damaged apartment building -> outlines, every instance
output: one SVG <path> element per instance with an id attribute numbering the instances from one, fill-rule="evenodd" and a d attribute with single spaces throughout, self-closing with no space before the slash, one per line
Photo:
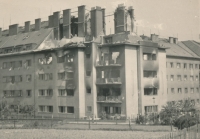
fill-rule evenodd
<path id="1" fill-rule="evenodd" d="M 185 99 L 189 97 L 195 102 L 199 103 L 199 64 L 200 56 L 191 50 L 190 46 L 186 45 L 182 42 L 178 42 L 177 38 L 162 39 L 157 35 L 153 33 L 150 37 L 144 36 L 139 36 L 134 33 L 134 10 L 131 6 L 127 8 L 123 5 L 119 5 L 114 12 L 114 24 L 115 34 L 105 35 L 106 29 L 105 10 L 100 7 L 91 8 L 91 12 L 85 9 L 87 8 L 83 5 L 78 7 L 78 17 L 71 16 L 71 9 L 67 9 L 62 12 L 55 12 L 49 16 L 49 20 L 41 22 L 41 19 L 35 19 L 33 26 L 29 21 L 25 22 L 25 27 L 19 27 L 18 24 L 10 25 L 8 30 L 0 30 L 0 94 L 1 101 L 6 100 L 11 109 L 16 105 L 33 105 L 36 109 L 35 116 L 48 116 L 74 118 L 81 118 L 89 116 L 101 117 L 102 111 L 110 115 L 119 114 L 125 117 L 135 117 L 139 114 L 158 113 L 166 103 Z"/>

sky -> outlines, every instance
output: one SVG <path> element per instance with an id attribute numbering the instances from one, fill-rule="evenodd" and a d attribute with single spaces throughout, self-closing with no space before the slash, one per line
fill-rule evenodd
<path id="1" fill-rule="evenodd" d="M 23 27 L 25 21 L 30 21 L 33 25 L 35 19 L 39 18 L 43 21 L 48 21 L 48 16 L 57 11 L 61 11 L 65 9 L 71 9 L 72 12 L 77 11 L 77 7 L 81 5 L 86 5 L 86 9 L 89 10 L 93 7 L 98 6 L 102 7 L 106 9 L 106 15 L 112 15 L 106 17 L 106 33 L 109 34 L 114 32 L 113 27 L 114 26 L 113 19 L 113 13 L 118 4 L 124 3 L 127 7 L 132 5 L 134 9 L 135 21 L 135 31 L 139 35 L 143 34 L 148 36 L 154 33 L 158 35 L 163 38 L 174 37 L 178 37 L 179 40 L 195 40 L 200 42 L 200 0 L 0 0 L 0 26 L 4 29 L 8 29 L 9 25 L 16 24 L 16 23 Z M 77 13 L 73 13 L 72 15 L 77 15 Z"/>

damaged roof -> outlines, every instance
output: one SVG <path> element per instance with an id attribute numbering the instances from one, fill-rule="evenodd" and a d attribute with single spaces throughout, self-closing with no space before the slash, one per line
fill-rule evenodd
<path id="1" fill-rule="evenodd" d="M 38 31 L 33 31 L 25 33 L 20 33 L 16 35 L 8 36 L 4 36 L 0 37 L 0 48 L 5 48 L 21 45 L 30 44 L 34 44 L 38 45 L 41 44 L 50 33 L 53 30 L 50 28 L 46 28 L 48 29 L 41 29 Z"/>

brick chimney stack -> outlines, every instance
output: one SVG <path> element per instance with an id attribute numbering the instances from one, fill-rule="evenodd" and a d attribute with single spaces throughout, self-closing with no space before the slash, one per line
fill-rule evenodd
<path id="1" fill-rule="evenodd" d="M 83 6 L 79 6 L 78 9 L 78 36 L 81 37 L 85 37 L 85 5 L 81 5 Z"/>
<path id="2" fill-rule="evenodd" d="M 126 31 L 126 25 L 124 24 L 126 24 L 125 20 L 126 22 L 125 12 L 125 8 L 124 4 L 119 4 L 114 14 L 114 19 L 115 21 L 114 22 L 115 26 L 114 24 L 115 28 L 115 33 L 118 33 Z"/>
<path id="3" fill-rule="evenodd" d="M 53 20 L 54 34 L 54 38 L 58 40 L 60 40 L 60 12 L 58 11 L 59 12 L 54 12 L 53 15 Z"/>
<path id="4" fill-rule="evenodd" d="M 15 25 L 10 25 L 9 28 L 9 36 L 16 35 L 18 34 L 18 24 L 13 24 Z"/>
<path id="5" fill-rule="evenodd" d="M 67 38 L 71 38 L 71 9 L 65 9 L 67 10 L 63 10 L 63 36 L 65 36 Z"/>
<path id="6" fill-rule="evenodd" d="M 39 19 L 35 19 L 35 31 L 37 31 L 41 29 L 41 18 L 37 18 Z"/>

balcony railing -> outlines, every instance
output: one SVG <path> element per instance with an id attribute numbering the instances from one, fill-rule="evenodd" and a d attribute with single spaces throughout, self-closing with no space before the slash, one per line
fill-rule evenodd
<path id="1" fill-rule="evenodd" d="M 97 84 L 121 84 L 121 79 L 119 78 L 97 78 L 96 83 Z"/>
<path id="2" fill-rule="evenodd" d="M 122 99 L 121 96 L 98 96 L 97 98 L 97 102 L 104 103 L 122 103 Z"/>
<path id="3" fill-rule="evenodd" d="M 106 66 L 110 67 L 114 66 L 115 67 L 121 66 L 121 64 L 119 63 L 114 63 L 114 61 L 112 60 L 110 61 L 97 61 L 96 63 L 96 67 L 102 67 Z"/>

